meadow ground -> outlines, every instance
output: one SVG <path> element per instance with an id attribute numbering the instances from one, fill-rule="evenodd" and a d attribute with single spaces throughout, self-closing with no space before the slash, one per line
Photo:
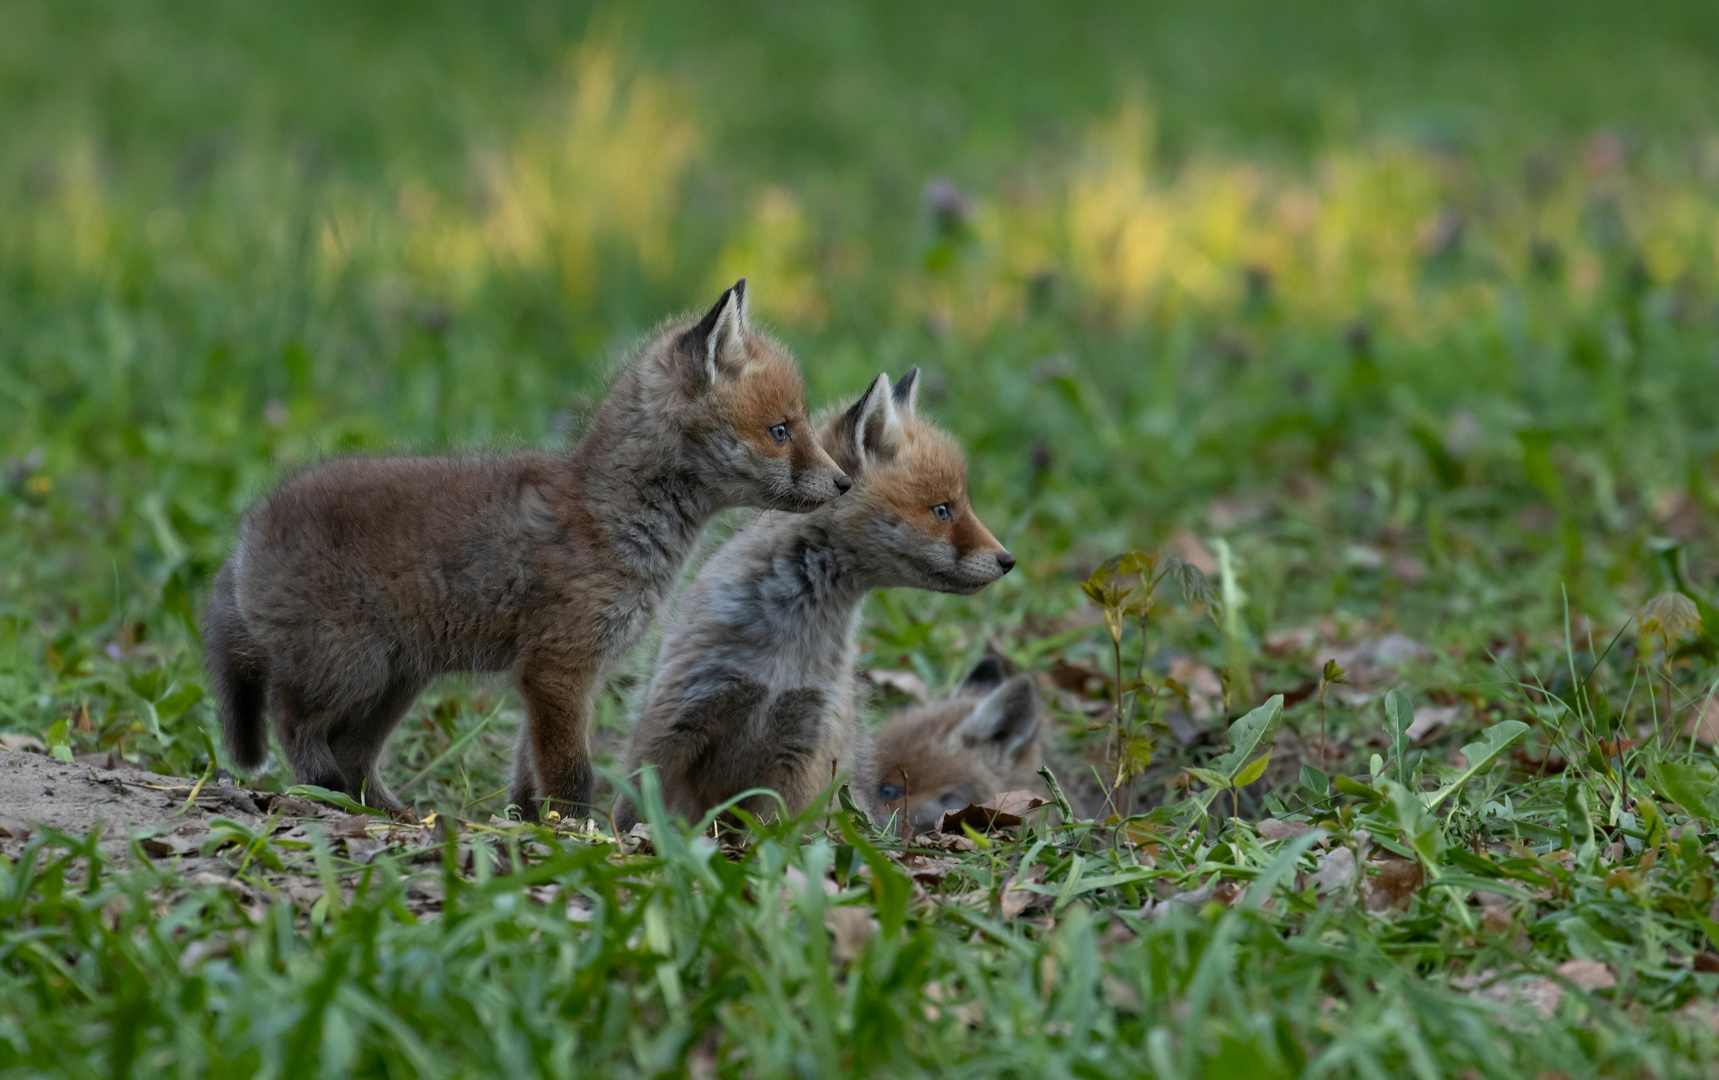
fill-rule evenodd
<path id="1" fill-rule="evenodd" d="M 1719 587 L 1719 15 L 1684 3 L 985 4 L 299 5 L 293 12 L 188 2 L 11 1 L 0 6 L 0 754 L 0 1075 L 168 1075 L 1709 1076 L 1719 1060 Z M 878 713 L 950 687 L 987 652 L 1041 676 L 1060 798 L 1021 821 L 911 844 L 845 812 L 762 826 L 739 842 L 657 824 L 644 837 L 520 826 L 497 815 L 518 702 L 498 680 L 448 679 L 425 694 L 392 740 L 390 774 L 421 820 L 389 824 L 270 770 L 227 783 L 195 627 L 243 507 L 290 469 L 333 453 L 564 445 L 637 335 L 743 275 L 824 405 L 857 393 L 878 370 L 924 369 L 921 405 L 969 448 L 974 505 L 1021 566 L 978 598 L 885 593 L 867 607 L 864 646 Z M 643 648 L 602 694 L 599 741 L 612 752 L 651 654 Z"/>

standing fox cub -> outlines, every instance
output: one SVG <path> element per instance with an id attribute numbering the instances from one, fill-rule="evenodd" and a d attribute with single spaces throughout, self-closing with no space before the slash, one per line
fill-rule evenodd
<path id="1" fill-rule="evenodd" d="M 587 734 L 592 697 L 604 667 L 640 639 L 711 516 L 726 507 L 749 506 L 803 513 L 834 499 L 852 483 L 813 437 L 798 367 L 786 351 L 748 326 L 745 281 L 740 281 L 700 320 L 669 325 L 650 338 L 606 398 L 573 451 L 480 457 L 351 458 L 331 461 L 288 480 L 246 514 L 234 552 L 216 575 L 205 631 L 209 669 L 219 697 L 228 753 L 242 767 L 256 767 L 266 752 L 263 712 L 267 709 L 298 782 L 321 785 L 390 809 L 402 808 L 379 774 L 378 759 L 390 730 L 433 675 L 453 671 L 511 671 L 528 712 L 516 753 L 511 800 L 530 818 L 544 800 L 564 814 L 584 807 L 592 791 Z"/>
<path id="2" fill-rule="evenodd" d="M 1015 563 L 969 506 L 964 457 L 950 438 L 915 415 L 916 369 L 892 390 L 883 374 L 853 406 L 824 425 L 819 441 L 856 483 L 842 500 L 803 516 L 764 513 L 720 548 L 690 586 L 667 630 L 628 750 L 628 771 L 650 762 L 659 771 L 665 808 L 692 821 L 748 787 L 768 788 L 780 794 L 790 815 L 806 808 L 839 768 L 868 776 L 870 743 L 853 691 L 855 640 L 862 600 L 874 588 L 904 586 L 961 594 L 975 593 L 1004 575 Z M 624 799 L 617 804 L 616 823 L 624 830 L 636 821 L 636 810 Z M 774 801 L 755 798 L 741 805 L 754 814 L 775 807 Z"/>
<path id="3" fill-rule="evenodd" d="M 987 659 L 976 665 L 954 697 L 900 711 L 876 736 L 873 772 L 875 787 L 868 796 L 880 815 L 898 815 L 915 833 L 936 830 L 946 812 L 982 802 L 999 793 L 1038 787 L 1040 703 L 1031 675 L 1019 674 L 1005 680 L 997 660 Z"/>

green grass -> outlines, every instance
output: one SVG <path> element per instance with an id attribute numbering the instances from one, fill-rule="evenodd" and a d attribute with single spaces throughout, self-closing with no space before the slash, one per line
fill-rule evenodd
<path id="1" fill-rule="evenodd" d="M 42 837 L 0 885 L 0 1069 L 22 1074 L 665 1074 L 691 1064 L 702 1075 L 1709 1075 L 1719 1047 L 1699 1003 L 1712 1002 L 1718 796 L 1712 747 L 1682 734 L 1717 679 L 1714 524 L 1719 513 L 1719 198 L 1714 192 L 1719 19 L 1695 5 L 1523 4 L 797 5 L 311 5 L 288 19 L 264 8 L 17 1 L 0 13 L 0 730 L 42 736 L 64 719 L 73 751 L 117 750 L 149 768 L 201 776 L 215 728 L 194 625 L 244 506 L 289 469 L 334 452 L 560 445 L 631 341 L 668 312 L 699 306 L 742 273 L 824 405 L 854 394 L 879 370 L 926 369 L 923 405 L 969 448 L 975 506 L 1022 566 L 977 599 L 891 593 L 868 608 L 865 662 L 948 688 L 988 645 L 1074 689 L 1055 699 L 1055 761 L 1070 792 L 1100 795 L 1116 653 L 1079 584 L 1118 551 L 1235 557 L 1227 612 L 1166 603 L 1117 642 L 1145 674 L 1122 698 L 1134 823 L 1034 820 L 914 887 L 882 838 L 838 817 L 767 828 L 737 853 L 659 827 L 651 855 L 525 829 L 466 830 L 446 864 L 320 862 L 335 890 L 318 908 L 250 903 L 155 869 L 109 865 L 78 838 Z M 483 823 L 497 810 L 517 704 L 498 681 L 438 683 L 394 736 L 392 769 L 421 807 Z M 1387 911 L 1307 882 L 1321 856 L 1249 825 L 1272 815 L 1418 867 L 1421 883 Z M 1200 669 L 1229 689 L 1212 707 L 1237 718 L 1281 691 L 1292 702 L 1258 747 L 1272 762 L 1233 800 L 1201 786 L 1243 771 L 1214 716 L 1195 747 L 1170 732 Z M 1473 978 L 1539 981 L 1574 959 L 1606 963 L 1616 985 L 1568 992 L 1546 1020 Z M 1511 720 L 1527 733 L 1430 810 L 1424 797 L 1460 775 L 1453 755 Z M 1656 643 L 1635 618 L 1648 598 L 1680 589 L 1706 620 Z M 1388 690 L 1449 724 L 1411 745 L 1385 716 Z M 644 652 L 603 696 L 604 745 L 620 737 Z M 855 955 L 821 929 L 832 906 L 879 924 Z M 1004 919 L 1004 885 L 1036 867 L 1044 901 Z M 404 898 L 412 874 L 439 882 L 449 900 L 434 919 Z M 1423 643 L 1400 668 L 1364 662 L 1390 633 Z M 1330 656 L 1343 655 L 1356 686 L 1321 684 Z"/>

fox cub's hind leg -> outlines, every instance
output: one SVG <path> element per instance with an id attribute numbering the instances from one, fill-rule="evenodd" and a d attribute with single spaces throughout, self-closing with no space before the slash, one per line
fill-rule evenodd
<path id="1" fill-rule="evenodd" d="M 396 811 L 405 808 L 381 779 L 378 762 L 383 744 L 398 720 L 423 687 L 419 682 L 402 680 L 387 687 L 382 693 L 356 705 L 327 705 L 289 687 L 275 686 L 270 709 L 276 721 L 277 734 L 297 782 L 342 792 L 367 805 Z"/>
<path id="2" fill-rule="evenodd" d="M 319 786 L 332 790 L 341 790 L 345 784 L 328 742 L 329 718 L 326 711 L 312 707 L 304 694 L 294 687 L 276 681 L 271 684 L 269 709 L 282 750 L 297 783 Z"/>
<path id="3" fill-rule="evenodd" d="M 379 761 L 386 739 L 401 717 L 422 690 L 424 683 L 414 680 L 400 680 L 392 684 L 366 709 L 353 710 L 345 721 L 332 729 L 327 743 L 347 794 L 367 805 L 394 811 L 404 810 L 404 804 L 389 790 L 380 773 Z"/>
<path id="4" fill-rule="evenodd" d="M 526 820 L 536 820 L 544 805 L 566 817 L 587 815 L 593 786 L 588 743 L 589 717 L 599 671 L 596 656 L 538 652 L 521 658 L 516 681 L 526 707 L 526 726 L 515 767 L 512 800 Z"/>

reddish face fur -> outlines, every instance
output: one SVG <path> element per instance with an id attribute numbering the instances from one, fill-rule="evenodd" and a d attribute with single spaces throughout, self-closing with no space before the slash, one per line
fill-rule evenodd
<path id="1" fill-rule="evenodd" d="M 819 436 L 839 465 L 855 477 L 855 487 L 836 511 L 854 535 L 865 535 L 867 549 L 876 564 L 893 568 L 882 575 L 884 586 L 909 586 L 956 593 L 973 593 L 994 581 L 1013 566 L 1013 560 L 975 514 L 968 497 L 965 457 L 950 436 L 915 414 L 910 403 L 889 409 L 884 415 L 865 411 L 875 394 L 889 395 L 887 383 L 880 383 L 850 409 L 826 422 Z"/>
<path id="2" fill-rule="evenodd" d="M 1029 685 L 1016 685 L 1015 713 L 996 728 L 975 731 L 965 727 L 987 696 L 966 687 L 956 696 L 898 713 L 876 738 L 874 799 L 881 814 L 894 815 L 916 832 L 935 828 L 944 812 L 982 801 L 1002 792 L 1034 786 L 1040 759 L 1037 737 L 1036 702 Z M 1031 720 L 1022 710 L 1033 712 Z"/>
<path id="3" fill-rule="evenodd" d="M 747 336 L 749 357 L 736 378 L 719 382 L 713 391 L 715 411 L 756 454 L 786 460 L 796 472 L 811 469 L 837 469 L 837 465 L 817 442 L 807 414 L 803 384 L 796 364 L 772 344 L 756 335 Z M 787 427 L 788 441 L 779 444 L 770 431 L 779 424 Z"/>
<path id="4" fill-rule="evenodd" d="M 968 499 L 965 460 L 954 443 L 934 427 L 917 420 L 904 424 L 904 446 L 891 461 L 877 465 L 865 479 L 865 489 L 912 528 L 953 545 L 958 559 L 985 552 L 1000 552 L 1004 549 L 975 514 Z M 940 505 L 947 507 L 948 520 L 940 520 L 934 508 Z"/>

